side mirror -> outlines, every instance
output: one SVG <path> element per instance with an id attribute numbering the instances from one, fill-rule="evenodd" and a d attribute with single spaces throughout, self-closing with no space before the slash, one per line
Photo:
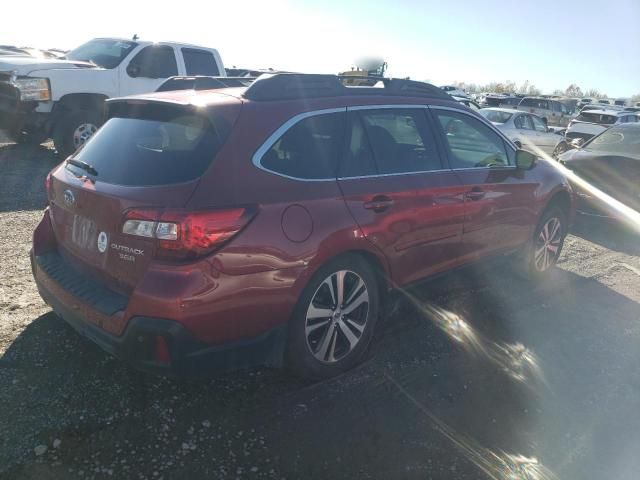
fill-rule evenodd
<path id="1" fill-rule="evenodd" d="M 133 78 L 137 78 L 139 76 L 140 72 L 140 66 L 135 64 L 129 64 L 126 70 L 128 75 Z"/>
<path id="2" fill-rule="evenodd" d="M 573 146 L 576 148 L 581 148 L 581 147 L 585 142 L 583 138 L 578 138 L 574 139 L 570 142 L 572 146 Z"/>
<path id="3" fill-rule="evenodd" d="M 532 153 L 525 150 L 520 149 L 516 151 L 516 165 L 518 169 L 525 170 L 530 170 L 534 165 L 536 161 L 537 157 Z"/>

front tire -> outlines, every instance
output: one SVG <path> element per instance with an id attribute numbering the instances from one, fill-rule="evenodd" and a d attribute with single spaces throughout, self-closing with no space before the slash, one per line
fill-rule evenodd
<path id="1" fill-rule="evenodd" d="M 297 374 L 306 378 L 318 379 L 331 377 L 347 371 L 362 360 L 372 338 L 380 307 L 380 291 L 375 272 L 368 262 L 358 255 L 344 255 L 329 262 L 318 270 L 304 290 L 296 306 L 290 323 L 287 350 L 287 359 L 289 367 Z"/>
<path id="2" fill-rule="evenodd" d="M 97 130 L 101 123 L 100 116 L 95 112 L 87 110 L 78 110 L 66 114 L 60 118 L 54 128 L 53 138 L 55 147 L 61 157 L 65 158 L 72 154 L 86 142 Z"/>
<path id="3" fill-rule="evenodd" d="M 528 277 L 534 279 L 541 279 L 547 276 L 552 268 L 556 265 L 558 259 L 561 253 L 565 238 L 568 232 L 567 215 L 564 210 L 556 206 L 552 206 L 544 212 L 531 240 L 525 251 L 525 272 Z"/>

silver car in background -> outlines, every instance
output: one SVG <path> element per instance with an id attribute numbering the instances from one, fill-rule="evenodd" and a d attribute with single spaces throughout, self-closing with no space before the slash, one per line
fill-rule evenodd
<path id="1" fill-rule="evenodd" d="M 478 111 L 479 113 L 496 126 L 511 140 L 519 147 L 531 151 L 532 153 L 539 154 L 541 150 L 545 153 L 555 158 L 571 148 L 562 135 L 557 133 L 547 126 L 543 120 L 539 116 L 513 109 L 501 108 L 485 108 Z"/>

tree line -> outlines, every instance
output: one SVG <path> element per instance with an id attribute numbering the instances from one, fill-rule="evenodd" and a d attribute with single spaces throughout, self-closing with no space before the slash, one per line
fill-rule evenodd
<path id="1" fill-rule="evenodd" d="M 518 86 L 514 81 L 492 82 L 484 85 L 472 83 L 458 82 L 454 82 L 454 85 L 470 93 L 490 92 L 507 94 L 514 93 L 529 95 L 533 96 L 539 95 L 543 92 L 527 80 Z M 584 90 L 576 84 L 571 84 L 565 90 L 557 89 L 553 91 L 553 95 L 557 95 L 578 98 L 588 97 L 597 99 L 604 98 L 609 98 L 607 94 L 597 89 L 588 89 Z M 631 97 L 632 102 L 640 102 L 640 93 Z"/>

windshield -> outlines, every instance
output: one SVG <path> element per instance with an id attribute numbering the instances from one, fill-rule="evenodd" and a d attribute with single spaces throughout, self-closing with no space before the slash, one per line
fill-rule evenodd
<path id="1" fill-rule="evenodd" d="M 488 120 L 494 123 L 502 124 L 506 122 L 511 118 L 513 114 L 511 113 L 500 111 L 486 109 L 482 109 L 478 111 Z"/>
<path id="2" fill-rule="evenodd" d="M 584 149 L 592 152 L 629 155 L 638 156 L 640 149 L 640 128 L 618 127 L 614 127 L 607 130 L 584 145 Z"/>
<path id="3" fill-rule="evenodd" d="M 119 40 L 101 39 L 94 39 L 70 51 L 65 58 L 69 60 L 88 62 L 103 68 L 110 69 L 117 67 L 128 54 L 137 46 L 137 42 Z"/>

